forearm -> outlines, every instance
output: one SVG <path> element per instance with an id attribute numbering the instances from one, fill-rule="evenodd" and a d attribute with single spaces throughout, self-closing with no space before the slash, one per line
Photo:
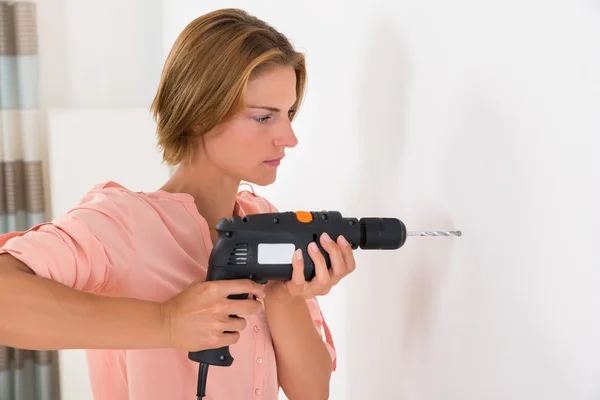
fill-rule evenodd
<path id="1" fill-rule="evenodd" d="M 155 348 L 167 346 L 168 338 L 159 303 L 154 302 L 121 298 L 112 298 L 88 293 L 69 288 L 56 282 L 36 276 L 24 271 L 23 264 L 4 254 L 0 259 L 0 344 L 13 347 L 35 350 L 76 349 L 116 349 Z"/>
<path id="2" fill-rule="evenodd" d="M 332 361 L 329 352 L 315 327 L 305 300 L 301 298 L 284 298 L 266 295 L 265 300 L 265 310 L 272 336 L 277 360 L 277 370 L 280 383 L 287 397 L 291 400 L 301 399 L 306 400 L 326 400 L 329 395 L 329 387 L 332 368 Z"/>

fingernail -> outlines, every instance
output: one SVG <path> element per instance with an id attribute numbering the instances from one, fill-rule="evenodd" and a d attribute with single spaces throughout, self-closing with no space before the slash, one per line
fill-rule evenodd
<path id="1" fill-rule="evenodd" d="M 329 235 L 325 232 L 322 234 L 322 238 L 323 238 L 325 242 L 331 242 L 331 239 Z"/>
<path id="2" fill-rule="evenodd" d="M 340 245 L 345 246 L 349 245 L 349 244 L 346 239 L 342 236 L 339 236 L 338 240 L 339 240 Z"/>
<path id="3" fill-rule="evenodd" d="M 297 260 L 301 260 L 303 256 L 302 254 L 302 250 L 301 249 L 297 249 L 295 252 L 295 256 Z"/>
<path id="4" fill-rule="evenodd" d="M 316 243 L 312 242 L 309 246 L 311 251 L 316 252 L 318 251 L 318 247 L 317 247 Z"/>

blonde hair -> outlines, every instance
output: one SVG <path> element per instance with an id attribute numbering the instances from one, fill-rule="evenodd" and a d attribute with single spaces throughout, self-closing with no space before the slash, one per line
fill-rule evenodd
<path id="1" fill-rule="evenodd" d="M 296 114 L 303 97 L 306 80 L 306 68 L 303 54 L 295 51 L 289 40 L 282 34 L 266 23 L 242 10 L 229 8 L 213 11 L 194 20 L 186 26 L 174 43 L 165 63 L 156 95 L 150 108 L 157 123 L 158 146 L 163 151 L 163 160 L 170 165 L 191 161 L 194 157 L 194 139 L 201 136 L 241 110 L 244 106 L 245 91 L 249 80 L 274 65 L 293 66 L 296 72 L 296 101 L 289 115 L 291 121 Z"/>

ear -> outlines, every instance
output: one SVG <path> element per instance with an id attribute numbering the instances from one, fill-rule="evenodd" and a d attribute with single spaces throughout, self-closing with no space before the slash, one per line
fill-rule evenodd
<path id="1" fill-rule="evenodd" d="M 194 125 L 189 129 L 193 132 L 197 134 L 201 132 L 200 126 L 198 125 Z"/>

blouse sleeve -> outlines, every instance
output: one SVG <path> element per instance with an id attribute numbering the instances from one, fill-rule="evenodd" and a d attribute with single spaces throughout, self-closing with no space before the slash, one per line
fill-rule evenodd
<path id="1" fill-rule="evenodd" d="M 307 300 L 307 304 L 311 315 L 313 319 L 314 326 L 320 334 L 322 339 L 323 339 L 332 359 L 333 363 L 333 369 L 335 372 L 336 368 L 337 354 L 331 332 L 327 324 L 323 314 L 320 306 L 316 298 L 312 298 Z"/>
<path id="2" fill-rule="evenodd" d="M 97 187 L 85 195 L 78 205 L 63 215 L 51 221 L 37 225 L 24 232 L 10 232 L 0 236 L 0 254 L 6 253 L 10 254 L 25 264 L 38 276 L 56 281 L 72 288 L 93 292 L 99 291 L 131 264 L 134 256 L 133 235 L 133 222 L 130 196 L 116 188 Z"/>

